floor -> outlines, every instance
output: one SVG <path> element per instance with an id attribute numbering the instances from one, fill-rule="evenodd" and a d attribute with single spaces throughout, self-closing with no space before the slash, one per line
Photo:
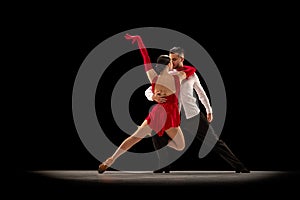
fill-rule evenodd
<path id="1" fill-rule="evenodd" d="M 15 188 L 19 185 L 23 195 L 30 197 L 34 197 L 41 198 L 40 194 L 54 197 L 58 196 L 67 195 L 67 197 L 78 197 L 82 195 L 111 195 L 116 196 L 121 195 L 132 199 L 140 194 L 146 195 L 146 197 L 156 197 L 161 194 L 170 196 L 179 197 L 178 195 L 210 195 L 214 196 L 219 195 L 235 195 L 239 194 L 248 195 L 267 194 L 268 196 L 275 195 L 283 195 L 286 197 L 293 194 L 298 191 L 298 181 L 300 176 L 298 172 L 274 171 L 251 171 L 251 173 L 236 173 L 233 171 L 172 171 L 167 174 L 155 174 L 149 171 L 107 171 L 103 174 L 99 174 L 94 170 L 42 170 L 40 171 L 28 171 L 19 175 L 18 179 L 15 183 Z"/>

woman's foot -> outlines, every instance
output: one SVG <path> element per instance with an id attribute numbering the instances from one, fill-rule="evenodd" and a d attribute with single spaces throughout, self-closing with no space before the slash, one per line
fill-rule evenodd
<path id="1" fill-rule="evenodd" d="M 113 163 L 113 159 L 112 158 L 108 158 L 107 160 L 100 165 L 99 165 L 98 169 L 98 173 L 101 174 L 105 172 L 112 164 Z"/>

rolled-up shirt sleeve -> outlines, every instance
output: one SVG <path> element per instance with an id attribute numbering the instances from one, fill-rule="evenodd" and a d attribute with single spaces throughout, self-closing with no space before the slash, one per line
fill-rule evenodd
<path id="1" fill-rule="evenodd" d="M 152 87 L 151 85 L 146 91 L 145 89 L 145 95 L 146 97 L 149 101 L 153 101 L 152 96 L 153 96 Z"/>

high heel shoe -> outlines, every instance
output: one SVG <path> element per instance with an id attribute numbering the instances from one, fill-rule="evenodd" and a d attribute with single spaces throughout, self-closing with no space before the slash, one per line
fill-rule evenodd
<path id="1" fill-rule="evenodd" d="M 98 173 L 101 174 L 103 173 L 113 164 L 114 160 L 113 158 L 108 158 L 106 161 L 101 164 L 98 168 Z"/>
<path id="2" fill-rule="evenodd" d="M 102 163 L 99 167 L 98 169 L 98 173 L 101 174 L 103 173 L 107 170 L 108 166 L 108 165 Z"/>

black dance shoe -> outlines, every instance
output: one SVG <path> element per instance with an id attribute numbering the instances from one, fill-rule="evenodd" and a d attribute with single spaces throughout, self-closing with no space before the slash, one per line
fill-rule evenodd
<path id="1" fill-rule="evenodd" d="M 168 167 L 166 167 L 153 171 L 153 173 L 170 173 L 170 167 L 166 166 Z"/>
<path id="2" fill-rule="evenodd" d="M 251 173 L 249 172 L 251 171 L 246 168 L 241 168 L 243 169 L 239 169 L 234 172 L 238 173 Z"/>
<path id="3" fill-rule="evenodd" d="M 154 170 L 153 173 L 163 173 L 163 169 L 157 169 L 159 170 Z"/>

